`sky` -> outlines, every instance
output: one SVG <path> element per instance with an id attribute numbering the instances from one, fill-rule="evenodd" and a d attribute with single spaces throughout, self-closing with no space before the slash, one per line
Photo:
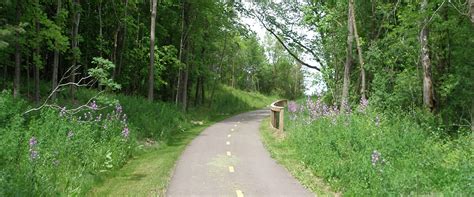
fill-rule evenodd
<path id="1" fill-rule="evenodd" d="M 314 95 L 322 92 L 327 87 L 322 83 L 315 83 L 316 81 L 321 79 L 320 74 L 317 70 L 302 66 L 302 70 L 304 74 L 305 95 Z M 250 17 L 241 15 L 240 18 L 242 23 L 247 25 L 250 29 L 256 33 L 262 45 L 266 34 L 266 29 L 262 26 L 258 20 Z M 315 65 L 319 67 L 321 65 L 310 57 L 312 56 L 304 52 L 300 58 L 307 63 L 311 65 Z M 301 33 L 302 35 L 306 35 L 310 37 L 314 36 L 315 33 L 308 30 L 301 30 L 297 33 Z M 244 5 L 249 4 L 247 1 Z"/>

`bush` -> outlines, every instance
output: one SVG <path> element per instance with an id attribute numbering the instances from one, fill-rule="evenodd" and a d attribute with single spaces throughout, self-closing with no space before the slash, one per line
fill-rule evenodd
<path id="1" fill-rule="evenodd" d="M 55 110 L 47 108 L 27 115 L 22 115 L 26 108 L 26 103 L 20 99 L 13 99 L 10 92 L 0 93 L 0 196 L 31 196 L 84 195 L 102 176 L 123 166 L 139 148 L 138 143 L 148 137 L 165 143 L 192 127 L 191 121 L 200 122 L 209 119 L 227 117 L 229 114 L 262 107 L 271 102 L 268 98 L 256 93 L 249 93 L 226 87 L 217 90 L 215 96 L 216 100 L 212 108 L 191 109 L 191 113 L 186 114 L 173 104 L 158 101 L 150 102 L 141 97 L 109 94 L 96 97 L 97 91 L 82 89 L 78 90 L 76 103 L 85 103 L 91 98 L 95 98 L 94 102 L 88 104 L 86 110 L 79 113 L 71 114 L 71 110 Z M 61 99 L 57 102 L 66 109 L 71 109 L 79 106 L 70 104 L 69 100 Z"/>
<path id="2" fill-rule="evenodd" d="M 68 114 L 63 111 L 48 109 L 41 110 L 38 115 L 31 116 L 29 121 L 25 121 L 22 117 L 18 107 L 5 108 L 5 103 L 14 103 L 13 98 L 8 94 L 2 94 L 0 100 L 0 106 L 2 110 L 2 120 L 9 119 L 8 123 L 0 128 L 0 141 L 2 145 L 0 169 L 1 196 L 53 196 L 61 194 L 72 195 L 79 195 L 84 193 L 92 184 L 95 176 L 112 170 L 121 167 L 130 157 L 135 146 L 135 140 L 134 127 L 130 128 L 124 115 L 121 111 L 120 106 L 106 115 L 99 111 L 92 110 L 79 114 Z"/>
<path id="3" fill-rule="evenodd" d="M 472 180 L 473 175 L 472 134 L 463 134 L 454 139 L 447 139 L 445 135 L 441 135 L 443 131 L 432 125 L 421 125 L 415 121 L 423 118 L 421 113 L 406 114 L 396 113 L 378 113 L 363 105 L 351 113 L 340 113 L 335 109 L 320 103 L 309 101 L 309 104 L 288 115 L 294 121 L 287 121 L 288 141 L 297 152 L 301 160 L 319 176 L 323 178 L 333 186 L 333 188 L 350 196 L 355 195 L 365 196 L 403 194 L 462 194 L 473 195 Z"/>

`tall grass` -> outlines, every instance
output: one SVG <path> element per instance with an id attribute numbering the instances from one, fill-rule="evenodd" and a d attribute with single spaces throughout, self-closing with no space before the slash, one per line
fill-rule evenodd
<path id="1" fill-rule="evenodd" d="M 84 195 L 97 181 L 101 177 L 105 177 L 121 168 L 125 164 L 144 149 L 146 142 L 151 141 L 164 146 L 169 143 L 180 144 L 189 142 L 190 137 L 179 137 L 196 127 L 196 122 L 208 122 L 226 117 L 235 113 L 262 107 L 270 103 L 271 99 L 256 93 L 248 93 L 227 87 L 221 87 L 216 93 L 211 107 L 191 108 L 188 114 L 183 112 L 174 104 L 157 101 L 151 103 L 143 97 L 108 94 L 94 100 L 100 109 L 95 110 L 88 104 L 91 109 L 74 114 L 65 114 L 60 110 L 46 108 L 36 113 L 21 115 L 30 106 L 26 102 L 19 99 L 13 99 L 10 92 L 3 91 L 0 96 L 0 196 L 33 196 Z M 98 92 L 91 90 L 80 90 L 74 103 L 84 104 Z M 58 104 L 69 109 L 77 105 L 65 99 L 59 99 Z M 168 165 L 161 171 L 168 173 L 177 157 L 167 159 Z M 170 155 L 178 155 L 182 149 L 169 149 L 176 152 Z M 199 132 L 193 130 L 194 136 Z"/>
<path id="2" fill-rule="evenodd" d="M 288 136 L 286 142 L 296 151 L 300 160 L 317 175 L 321 177 L 332 186 L 334 190 L 340 191 L 346 195 L 370 196 L 403 195 L 421 194 L 426 195 L 465 195 L 470 196 L 474 195 L 473 180 L 474 175 L 473 136 L 471 132 L 460 132 L 460 135 L 454 138 L 448 138 L 441 134 L 442 130 L 431 124 L 421 124 L 415 120 L 426 119 L 420 112 L 410 114 L 396 113 L 382 113 L 371 110 L 368 106 L 362 106 L 350 113 L 341 113 L 319 102 L 308 101 L 304 104 L 298 105 L 299 109 L 290 109 L 286 131 Z"/>

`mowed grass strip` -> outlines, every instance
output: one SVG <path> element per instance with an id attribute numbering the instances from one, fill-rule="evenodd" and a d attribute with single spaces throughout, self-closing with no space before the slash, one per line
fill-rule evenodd
<path id="1" fill-rule="evenodd" d="M 178 135 L 167 144 L 153 145 L 155 147 L 150 147 L 146 152 L 129 161 L 123 168 L 115 172 L 101 184 L 91 190 L 88 196 L 164 196 L 166 192 L 166 188 L 171 177 L 173 169 L 177 160 L 190 141 L 208 126 L 215 122 L 208 122 L 210 123 L 195 127 Z"/>

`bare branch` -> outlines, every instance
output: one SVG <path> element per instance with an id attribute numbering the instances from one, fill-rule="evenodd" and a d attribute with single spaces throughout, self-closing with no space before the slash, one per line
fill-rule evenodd
<path id="1" fill-rule="evenodd" d="M 83 82 L 93 77 L 91 75 L 82 78 L 77 82 L 69 82 L 61 84 L 61 82 L 65 79 L 69 78 L 70 76 L 80 74 L 75 72 L 80 66 L 76 66 L 78 67 L 74 68 L 71 66 L 63 75 L 60 80 L 58 85 L 54 88 L 45 100 L 42 105 L 39 106 L 35 108 L 30 109 L 24 112 L 23 115 L 25 115 L 31 112 L 40 110 L 45 107 L 55 108 L 59 109 L 63 109 L 62 108 L 56 105 L 52 104 L 48 104 L 48 103 L 54 94 L 58 92 L 62 91 L 62 87 L 66 86 L 70 86 L 70 85 L 78 87 L 88 87 L 94 85 L 97 81 L 97 79 L 92 80 L 86 83 Z M 95 98 L 98 95 L 102 93 L 103 92 L 99 92 L 96 96 L 92 97 L 91 99 Z M 85 104 L 88 105 L 91 100 L 90 100 Z M 80 106 L 79 108 L 83 107 L 84 106 Z"/>
<path id="2" fill-rule="evenodd" d="M 288 48 L 281 38 L 270 28 L 266 25 L 262 18 L 256 15 L 254 15 L 259 21 L 265 29 L 273 35 L 277 40 L 294 59 L 301 64 L 309 68 L 316 69 L 317 71 L 321 71 L 320 68 L 311 65 L 307 63 L 302 60 Z M 319 59 L 316 60 L 319 62 Z M 262 15 L 261 13 L 258 14 Z"/>

